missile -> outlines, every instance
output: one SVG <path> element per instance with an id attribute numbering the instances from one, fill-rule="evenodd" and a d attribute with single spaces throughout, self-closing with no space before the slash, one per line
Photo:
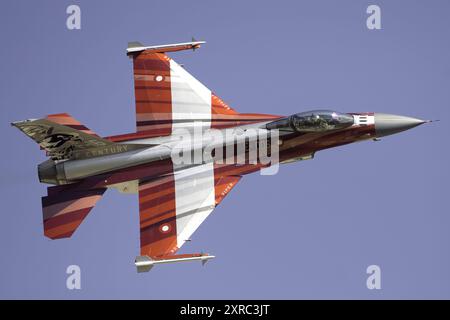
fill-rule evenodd
<path id="1" fill-rule="evenodd" d="M 216 257 L 211 255 L 205 254 L 194 254 L 192 255 L 178 255 L 166 257 L 166 259 L 160 259 L 154 260 L 147 256 L 140 256 L 136 257 L 135 264 L 138 273 L 147 272 L 155 265 L 160 264 L 193 261 L 201 261 L 203 265 L 209 260 Z"/>
<path id="2" fill-rule="evenodd" d="M 128 47 L 126 51 L 128 55 L 137 54 L 143 51 L 152 52 L 170 52 L 193 49 L 194 50 L 200 48 L 201 45 L 207 43 L 204 41 L 198 41 L 193 38 L 191 42 L 171 44 L 152 46 L 145 46 L 138 42 L 132 42 L 128 43 Z"/>

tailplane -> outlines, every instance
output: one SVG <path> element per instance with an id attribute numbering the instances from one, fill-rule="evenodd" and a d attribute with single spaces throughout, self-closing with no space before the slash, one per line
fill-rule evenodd
<path id="1" fill-rule="evenodd" d="M 79 189 L 74 185 L 68 186 L 54 186 L 47 189 L 47 196 L 42 197 L 43 221 L 44 233 L 48 238 L 53 239 L 70 238 L 75 231 L 86 217 L 97 202 L 102 196 L 107 188 L 83 189 Z"/>

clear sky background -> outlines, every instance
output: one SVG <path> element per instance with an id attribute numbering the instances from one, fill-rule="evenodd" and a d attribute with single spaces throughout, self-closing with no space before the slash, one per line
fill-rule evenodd
<path id="1" fill-rule="evenodd" d="M 2 151 L 0 181 L 1 206 L 0 235 L 0 298 L 116 298 L 175 299 L 258 298 L 278 299 L 319 298 L 450 298 L 449 126 L 450 88 L 450 1 L 170 1 L 2 1 L 0 13 L 0 100 Z M 136 195 L 123 195 L 111 189 L 107 192 L 70 240 L 51 241 L 43 236 L 40 197 L 46 194 L 46 186 L 38 182 L 36 165 L 46 159 L 36 144 L 10 125 L 11 121 L 42 117 L 52 113 L 67 112 L 101 135 L 111 135 L 134 131 L 135 124 L 132 64 L 125 54 L 126 42 L 137 40 L 149 45 L 188 41 L 192 36 L 209 42 L 198 51 L 171 54 L 173 58 L 238 111 L 288 115 L 317 108 L 327 108 L 345 112 L 373 111 L 442 120 L 377 142 L 364 142 L 317 153 L 315 160 L 286 165 L 274 176 L 247 175 L 205 222 L 180 252 L 208 252 L 218 257 L 203 267 L 198 262 L 160 266 L 145 274 L 137 274 L 133 262 L 139 251 L 138 203 Z M 369 31 L 366 26 L 366 9 L 371 3 L 381 6 L 382 30 Z M 80 5 L 82 14 L 81 30 L 66 29 L 66 7 L 71 4 Z M 72 264 L 81 266 L 81 290 L 66 290 L 66 267 Z M 368 290 L 366 286 L 366 268 L 373 263 L 381 267 L 381 290 Z"/>

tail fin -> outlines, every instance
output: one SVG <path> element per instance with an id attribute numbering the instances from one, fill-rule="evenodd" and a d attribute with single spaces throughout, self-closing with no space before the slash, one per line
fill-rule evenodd
<path id="1" fill-rule="evenodd" d="M 12 124 L 40 145 L 41 148 L 47 151 L 47 155 L 54 160 L 70 159 L 76 156 L 80 152 L 84 151 L 91 148 L 106 147 L 113 144 L 113 142 L 100 138 L 97 135 L 67 114 L 55 114 L 43 119 L 36 119 L 14 122 Z"/>
<path id="2" fill-rule="evenodd" d="M 52 114 L 47 116 L 46 119 L 47 119 L 55 123 L 69 127 L 97 137 L 99 136 L 91 130 L 85 126 L 80 122 L 67 113 L 61 113 L 59 114 Z"/>
<path id="3" fill-rule="evenodd" d="M 43 219 L 44 233 L 48 238 L 53 239 L 69 238 L 79 226 L 106 190 L 106 188 L 102 188 L 83 190 L 78 189 L 74 186 L 56 186 L 54 187 L 49 187 L 47 193 L 48 195 L 42 198 Z"/>
<path id="4" fill-rule="evenodd" d="M 82 159 L 111 154 L 134 150 L 145 147 L 145 146 L 134 144 L 127 145 L 123 144 L 118 144 L 102 138 L 73 118 L 69 114 L 58 114 L 50 115 L 43 119 L 33 119 L 11 123 L 41 146 L 53 160 L 74 159 Z"/>

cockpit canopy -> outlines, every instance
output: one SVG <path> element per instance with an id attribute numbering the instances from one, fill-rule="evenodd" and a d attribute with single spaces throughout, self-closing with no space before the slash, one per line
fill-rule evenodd
<path id="1" fill-rule="evenodd" d="M 281 131 L 304 132 L 321 132 L 346 128 L 354 124 L 353 116 L 349 114 L 336 112 L 337 111 L 323 110 L 315 110 L 306 112 L 298 113 L 293 115 L 267 124 L 266 128 L 270 130 L 274 129 L 278 129 Z"/>

